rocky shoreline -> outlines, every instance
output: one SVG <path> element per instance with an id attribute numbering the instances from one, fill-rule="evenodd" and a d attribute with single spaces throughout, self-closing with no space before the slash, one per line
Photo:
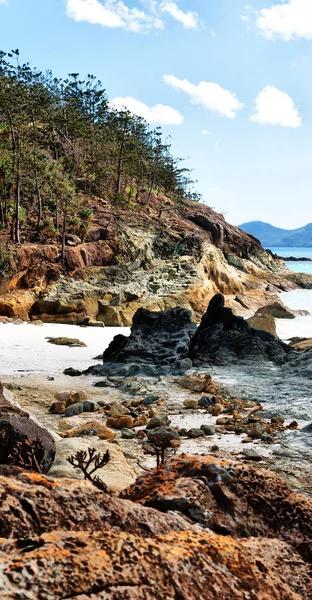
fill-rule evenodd
<path id="1" fill-rule="evenodd" d="M 117 335 L 103 354 L 103 362 L 82 372 L 74 368 L 65 379 L 46 381 L 45 387 L 22 377 L 20 386 L 6 378 L 0 390 L 0 422 L 2 434 L 0 485 L 3 500 L 0 507 L 1 541 L 0 591 L 8 600 L 20 598 L 20 590 L 27 590 L 29 600 L 63 598 L 124 599 L 202 598 L 308 600 L 311 595 L 311 516 L 312 508 L 310 426 L 285 414 L 279 405 L 271 415 L 267 401 L 274 382 L 279 383 L 281 395 L 289 396 L 289 388 L 284 391 L 280 381 L 301 377 L 302 389 L 309 388 L 312 359 L 311 350 L 299 351 L 278 340 L 276 336 L 251 326 L 225 306 L 223 296 L 214 296 L 198 328 L 194 325 L 190 311 L 180 308 L 157 314 L 140 308 L 134 318 L 130 337 Z M 256 391 L 239 394 L 226 380 L 235 371 L 242 387 L 251 374 Z M 76 466 L 87 462 L 91 451 L 98 458 L 97 477 L 83 482 L 87 472 Z M 71 340 L 71 352 L 84 350 L 78 340 Z"/>

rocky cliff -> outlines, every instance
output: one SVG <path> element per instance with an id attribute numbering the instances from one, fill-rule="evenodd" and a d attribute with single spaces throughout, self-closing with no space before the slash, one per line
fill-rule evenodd
<path id="1" fill-rule="evenodd" d="M 68 236 L 65 265 L 60 259 L 60 248 L 55 244 L 32 244 L 26 240 L 18 247 L 11 247 L 10 272 L 0 277 L 0 318 L 40 319 L 46 322 L 83 323 L 97 322 L 116 326 L 129 325 L 136 310 L 143 306 L 152 310 L 167 309 L 177 306 L 190 309 L 197 321 L 202 316 L 211 297 L 217 292 L 227 295 L 232 306 L 239 312 L 251 310 L 247 298 L 251 290 L 261 290 L 261 295 L 253 294 L 255 307 L 267 303 L 266 294 L 300 285 L 312 286 L 312 278 L 290 275 L 282 262 L 274 260 L 271 254 L 264 250 L 258 240 L 226 222 L 224 218 L 205 205 L 186 200 L 178 204 L 168 198 L 153 196 L 148 204 L 144 204 L 144 198 L 138 198 L 138 203 L 125 209 L 110 206 L 97 198 L 92 201 L 95 216 L 83 242 L 75 236 Z"/>

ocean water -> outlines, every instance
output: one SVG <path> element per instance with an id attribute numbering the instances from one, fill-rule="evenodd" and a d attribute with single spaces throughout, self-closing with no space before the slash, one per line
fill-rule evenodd
<path id="1" fill-rule="evenodd" d="M 274 248 L 270 248 L 271 251 L 279 256 L 284 257 L 288 257 L 292 256 L 296 258 L 300 258 L 304 257 L 312 260 L 312 248 L 302 248 L 298 247 L 294 248 L 276 247 Z M 312 262 L 301 261 L 289 262 L 285 261 L 288 268 L 294 272 L 312 274 Z"/>

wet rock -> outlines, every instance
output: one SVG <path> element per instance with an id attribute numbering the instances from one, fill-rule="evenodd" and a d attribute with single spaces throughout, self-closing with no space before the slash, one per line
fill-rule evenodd
<path id="1" fill-rule="evenodd" d="M 81 437 L 96 436 L 103 440 L 114 440 L 116 437 L 116 433 L 107 427 L 103 424 L 95 421 L 90 421 L 92 422 L 87 422 L 77 427 L 75 427 L 65 432 L 65 437 L 71 438 L 76 437 Z"/>
<path id="2" fill-rule="evenodd" d="M 34 443 L 37 439 L 40 443 L 40 447 L 36 451 L 36 460 L 42 473 L 48 473 L 53 463 L 55 455 L 55 443 L 53 437 L 47 430 L 43 428 L 26 416 L 17 414 L 6 414 L 0 412 L 0 464 L 18 464 L 19 457 L 17 457 L 15 452 L 19 444 L 30 443 Z"/>
<path id="3" fill-rule="evenodd" d="M 167 415 L 158 415 L 154 417 L 148 422 L 146 428 L 149 430 L 155 429 L 160 427 L 164 427 L 169 426 L 171 422 Z"/>
<path id="4" fill-rule="evenodd" d="M 146 396 L 142 401 L 142 403 L 144 406 L 148 406 L 153 404 L 157 402 L 160 398 L 160 396 L 156 395 L 148 395 L 150 396 Z"/>
<path id="5" fill-rule="evenodd" d="M 205 435 L 204 431 L 201 429 L 195 428 L 191 428 L 191 429 L 187 431 L 187 437 L 191 439 L 196 439 L 202 437 L 206 436 Z"/>
<path id="6" fill-rule="evenodd" d="M 72 377 L 78 377 L 82 375 L 82 372 L 77 369 L 70 367 L 68 368 L 67 368 L 62 372 L 66 375 Z"/>
<path id="7" fill-rule="evenodd" d="M 66 407 L 66 403 L 61 401 L 57 401 L 52 403 L 49 409 L 49 413 L 52 414 L 61 414 L 65 413 Z"/>
<path id="8" fill-rule="evenodd" d="M 198 402 L 199 407 L 205 408 L 206 407 L 212 406 L 216 404 L 216 397 L 212 395 L 205 395 L 200 398 Z"/>
<path id="9" fill-rule="evenodd" d="M 269 315 L 261 314 L 258 310 L 255 315 L 247 320 L 250 326 L 255 329 L 265 331 L 277 337 L 277 332 L 275 320 L 273 316 Z"/>
<path id="10" fill-rule="evenodd" d="M 183 403 L 184 407 L 188 409 L 198 409 L 198 400 L 196 399 L 185 399 Z"/>
<path id="11" fill-rule="evenodd" d="M 130 414 L 130 413 L 129 409 L 122 405 L 116 402 L 112 404 L 108 414 L 112 417 L 117 417 L 123 415 Z"/>
<path id="12" fill-rule="evenodd" d="M 263 460 L 263 457 L 256 452 L 255 450 L 251 449 L 244 449 L 242 455 L 248 460 L 258 462 Z"/>
<path id="13" fill-rule="evenodd" d="M 206 436 L 212 436 L 216 433 L 217 429 L 215 426 L 211 425 L 208 425 L 204 424 L 200 426 Z"/>
<path id="14" fill-rule="evenodd" d="M 294 312 L 281 303 L 273 303 L 268 305 L 264 306 L 259 309 L 258 310 L 256 314 L 263 315 L 269 315 L 273 317 L 274 318 L 283 319 L 292 319 L 296 318 Z"/>
<path id="15" fill-rule="evenodd" d="M 68 406 L 65 410 L 65 417 L 69 417 L 80 414 L 84 412 L 94 412 L 100 408 L 100 406 L 95 402 L 87 400 L 85 400 L 81 402 L 77 402 Z"/>
<path id="16" fill-rule="evenodd" d="M 190 340 L 197 326 L 192 322 L 190 311 L 177 307 L 167 311 L 153 312 L 141 308 L 134 314 L 130 338 L 120 335 L 116 336 L 113 341 L 103 355 L 104 363 L 124 363 L 137 365 L 145 373 L 145 367 L 161 367 L 169 373 L 177 374 L 184 371 L 191 366 L 188 355 Z"/>
<path id="17" fill-rule="evenodd" d="M 249 324 L 241 317 L 234 316 L 232 310 L 224 307 L 224 297 L 218 293 L 210 302 L 208 309 L 191 341 L 189 356 L 192 360 L 195 366 L 214 364 L 224 364 L 235 363 L 239 361 L 249 363 L 255 360 L 259 362 L 273 361 L 278 364 L 283 363 L 291 350 L 287 345 L 276 339 L 269 333 L 251 328 Z"/>
<path id="18" fill-rule="evenodd" d="M 87 347 L 87 345 L 83 342 L 78 339 L 74 338 L 58 337 L 57 338 L 49 337 L 50 338 L 46 338 L 48 342 L 49 343 L 55 345 L 61 346 L 76 347 Z"/>
<path id="19" fill-rule="evenodd" d="M 122 415 L 124 416 L 114 417 L 110 417 L 108 418 L 106 423 L 107 427 L 111 427 L 117 429 L 132 429 L 134 425 L 134 420 L 132 416 L 130 415 Z"/>
<path id="20" fill-rule="evenodd" d="M 132 439 L 136 437 L 136 433 L 132 430 L 130 429 L 126 429 L 126 428 L 121 430 L 121 435 L 122 439 Z"/>
<path id="21" fill-rule="evenodd" d="M 191 372 L 186 374 L 177 380 L 177 383 L 181 386 L 187 389 L 198 392 L 202 392 L 206 391 L 210 387 L 212 380 L 210 373 Z"/>

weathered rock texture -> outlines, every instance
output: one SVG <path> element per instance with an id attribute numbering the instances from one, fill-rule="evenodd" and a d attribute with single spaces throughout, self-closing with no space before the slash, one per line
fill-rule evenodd
<path id="1" fill-rule="evenodd" d="M 42 473 L 48 473 L 54 461 L 56 449 L 53 436 L 44 428 L 29 417 L 29 414 L 22 410 L 19 404 L 15 399 L 13 394 L 4 388 L 0 381 L 0 465 L 8 465 L 15 464 L 19 457 L 14 454 L 19 444 L 40 442 L 40 447 L 38 446 L 35 452 L 36 459 Z M 21 453 L 21 458 L 25 459 L 25 454 Z"/>
<path id="2" fill-rule="evenodd" d="M 202 319 L 201 323 L 192 339 L 189 356 L 195 366 L 212 363 L 225 364 L 237 361 L 244 362 L 255 361 L 272 361 L 279 364 L 283 363 L 291 349 L 268 332 L 252 328 L 248 322 L 241 317 L 234 316 L 232 310 L 224 307 L 224 297 L 218 293 L 210 302 L 206 313 Z"/>
<path id="3" fill-rule="evenodd" d="M 178 307 L 164 312 L 153 312 L 140 308 L 134 316 L 130 337 L 117 335 L 103 354 L 103 363 L 127 363 L 139 365 L 141 370 L 147 367 L 161 367 L 164 373 L 168 371 L 178 374 L 185 371 L 192 366 L 188 357 L 190 342 L 197 326 L 192 322 L 190 311 Z"/>
<path id="4" fill-rule="evenodd" d="M 19 249 L 13 247 L 11 265 L 15 272 L 13 277 L 1 277 L 0 298 L 0 315 L 7 318 L 38 319 L 47 322 L 82 323 L 104 323 L 109 326 L 129 326 L 136 311 L 141 307 L 156 311 L 180 306 L 191 311 L 198 321 L 205 311 L 208 302 L 216 292 L 236 296 L 260 288 L 264 293 L 269 284 L 271 293 L 276 293 L 281 289 L 312 285 L 312 277 L 289 273 L 281 261 L 274 260 L 271 254 L 265 251 L 258 240 L 226 222 L 223 217 L 206 206 L 185 200 L 181 210 L 171 199 L 152 196 L 148 206 L 136 205 L 135 211 L 108 207 L 98 199 L 91 200 L 95 216 L 83 244 L 66 248 L 66 266 L 60 260 L 60 249 L 55 245 L 31 244 L 25 241 Z M 241 303 L 233 301 L 233 308 L 242 310 Z"/>
<path id="5" fill-rule="evenodd" d="M 215 459 L 210 456 L 189 457 L 182 455 L 167 461 L 159 470 L 151 471 L 138 480 L 132 487 L 122 493 L 122 497 L 162 511 L 179 510 L 194 522 L 219 534 L 230 535 L 234 537 L 275 537 L 283 540 L 292 545 L 308 560 L 312 561 L 312 500 L 290 490 L 286 483 L 276 474 L 239 463 Z"/>
<path id="6" fill-rule="evenodd" d="M 197 600 L 201 598 L 212 600 L 310 600 L 312 591 L 309 558 L 309 541 L 311 537 L 311 500 L 291 492 L 278 476 L 236 463 L 227 463 L 207 457 L 183 457 L 166 461 L 161 469 L 147 474 L 123 495 L 135 500 L 114 498 L 94 488 L 88 483 L 63 479 L 58 481 L 38 475 L 23 472 L 12 478 L 0 476 L 0 597 L 9 600 L 57 600 L 63 598 L 105 600 Z M 153 504 L 158 507 L 147 507 L 142 504 Z M 219 535 L 210 530 L 219 528 Z"/>

